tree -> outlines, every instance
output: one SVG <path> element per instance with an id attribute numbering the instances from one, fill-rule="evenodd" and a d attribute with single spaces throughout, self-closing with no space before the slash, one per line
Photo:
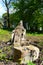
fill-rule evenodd
<path id="1" fill-rule="evenodd" d="M 29 29 L 30 26 L 30 30 L 32 30 L 33 32 L 34 24 L 35 22 L 35 30 L 38 26 L 38 21 L 39 14 L 38 12 L 38 16 L 35 16 L 36 13 L 34 12 L 39 11 L 37 10 L 42 8 L 41 0 L 16 0 L 15 4 L 14 2 L 12 3 L 14 8 L 15 10 L 16 8 L 16 12 L 14 13 L 18 13 L 15 15 L 18 15 L 20 21 L 22 19 L 24 21 L 24 25 L 25 27 L 27 22 L 28 24 L 27 23 Z M 35 19 L 36 17 L 37 19 L 37 20 Z"/>
<path id="2" fill-rule="evenodd" d="M 9 14 L 9 19 L 10 19 L 10 28 L 15 28 L 19 21 L 18 15 L 17 17 L 15 13 Z M 5 27 L 5 28 L 7 27 L 7 24 L 9 24 L 7 23 L 7 13 L 5 13 L 2 16 L 4 18 L 4 22 L 3 23 L 5 22 L 5 25 L 3 27 Z M 6 20 L 5 19 L 6 19 Z M 6 27 L 5 27 L 6 26 Z"/>
<path id="3" fill-rule="evenodd" d="M 9 0 L 3 0 L 1 1 L 5 4 L 7 11 L 7 18 L 8 24 L 8 28 L 10 28 L 10 24 L 9 15 L 9 6 L 11 2 L 11 0 L 7 1 Z"/>

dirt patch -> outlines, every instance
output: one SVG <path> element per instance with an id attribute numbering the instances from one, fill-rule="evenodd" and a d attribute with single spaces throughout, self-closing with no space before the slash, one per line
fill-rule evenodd
<path id="1" fill-rule="evenodd" d="M 33 41 L 39 42 L 43 42 L 43 36 L 27 36 L 27 40 L 30 40 L 31 38 L 31 42 L 32 41 L 35 42 Z"/>

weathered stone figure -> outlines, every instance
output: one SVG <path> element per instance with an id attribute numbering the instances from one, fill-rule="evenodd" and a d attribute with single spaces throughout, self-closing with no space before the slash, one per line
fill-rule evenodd
<path id="1" fill-rule="evenodd" d="M 16 30 L 13 30 L 12 36 L 12 40 L 14 37 L 14 46 L 20 46 L 23 42 L 24 44 L 25 39 L 26 31 L 24 27 L 23 28 L 23 24 L 22 19 L 19 24 L 15 29 Z"/>
<path id="2" fill-rule="evenodd" d="M 35 46 L 30 44 L 27 46 L 23 44 L 26 44 L 26 37 L 25 39 L 26 35 L 26 31 L 24 27 L 23 26 L 22 19 L 19 24 L 15 29 L 14 31 L 13 29 L 12 38 L 14 45 L 14 50 L 15 48 L 14 54 L 15 52 L 14 57 L 14 61 L 18 61 L 21 57 L 22 58 L 21 63 L 25 63 L 30 60 L 31 62 L 37 60 L 39 56 L 39 48 L 38 48 Z"/>

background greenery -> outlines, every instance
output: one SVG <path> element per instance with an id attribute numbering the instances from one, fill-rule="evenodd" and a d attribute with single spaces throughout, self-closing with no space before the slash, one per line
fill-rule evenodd
<path id="1" fill-rule="evenodd" d="M 38 32 L 39 34 L 39 32 L 43 33 L 43 1 L 41 0 L 16 0 L 12 2 L 11 0 L 11 8 L 13 8 L 13 13 L 10 13 L 9 16 L 10 28 L 15 28 L 16 26 L 20 21 L 21 20 L 23 20 L 23 24 L 27 31 L 28 32 Z M 6 26 L 8 27 L 8 22 L 7 18 L 8 19 L 7 13 L 4 13 L 2 16 L 4 20 L 3 21 L 6 19 L 6 23 L 7 22 L 6 24 L 7 24 Z M 6 27 L 5 26 L 5 28 L 6 28 Z"/>

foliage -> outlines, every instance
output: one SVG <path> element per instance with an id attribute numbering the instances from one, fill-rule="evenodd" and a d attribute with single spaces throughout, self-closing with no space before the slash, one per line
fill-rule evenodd
<path id="1" fill-rule="evenodd" d="M 28 23 L 27 25 L 28 27 L 28 31 L 29 29 L 29 27 L 32 32 L 35 31 L 39 31 L 39 30 L 41 26 L 43 30 L 43 23 L 42 25 L 43 21 L 43 17 L 42 10 L 43 10 L 42 7 L 43 5 L 41 4 L 41 0 L 15 0 L 17 1 L 12 3 L 14 10 L 16 9 L 16 13 L 15 11 L 16 17 L 18 14 L 19 20 L 23 20 L 25 28 L 26 28 L 26 23 Z"/>
<path id="2" fill-rule="evenodd" d="M 19 21 L 18 15 L 17 17 L 15 13 L 11 13 L 13 14 L 9 14 L 10 24 L 10 28 L 14 28 L 15 28 Z M 6 23 L 7 21 L 7 13 L 4 13 L 2 16 L 3 18 L 6 17 Z M 13 26 L 14 26 L 15 27 L 13 27 Z"/>
<path id="3" fill-rule="evenodd" d="M 29 61 L 27 64 L 28 65 L 37 65 Z"/>
<path id="4" fill-rule="evenodd" d="M 0 22 L 0 29 L 2 25 Z"/>
<path id="5" fill-rule="evenodd" d="M 0 53 L 0 60 L 2 60 L 6 58 L 6 54 L 5 53 L 1 54 L 3 53 Z"/>
<path id="6" fill-rule="evenodd" d="M 7 47 L 6 45 L 6 47 L 2 45 L 3 46 L 0 50 L 0 60 L 6 60 L 4 61 L 13 60 L 14 56 L 13 58 L 12 50 L 13 52 L 12 47 L 13 46 L 9 46 Z M 1 48 L 1 44 L 0 46 Z"/>
<path id="7" fill-rule="evenodd" d="M 43 11 L 42 13 L 43 9 L 43 5 L 41 1 L 42 0 L 14 0 L 16 1 L 12 2 L 12 6 L 14 11 L 12 12 L 15 12 L 9 15 L 10 22 L 10 26 L 14 25 L 14 29 L 15 28 L 17 24 L 18 24 L 20 20 L 23 20 L 24 27 L 28 30 L 26 31 L 29 31 L 34 32 L 32 31 L 37 32 L 43 32 Z M 3 17 L 8 15 L 5 14 L 7 13 L 3 14 Z M 29 29 L 27 29 L 27 28 L 28 28 Z"/>

